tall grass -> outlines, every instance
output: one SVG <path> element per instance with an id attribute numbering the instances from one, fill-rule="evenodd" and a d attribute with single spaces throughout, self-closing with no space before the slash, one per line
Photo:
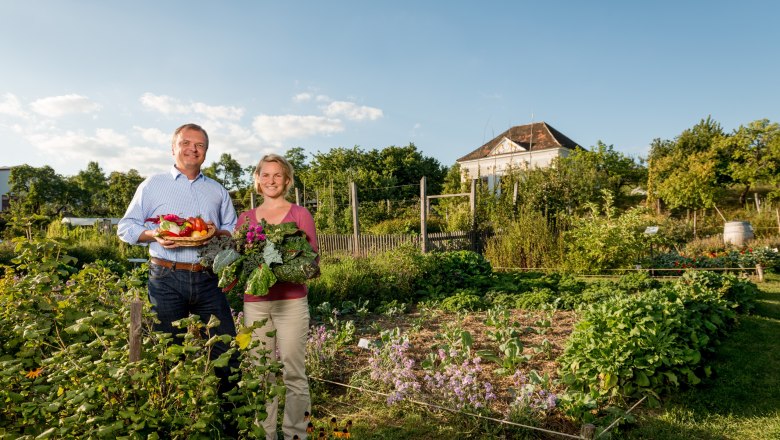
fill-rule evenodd
<path id="1" fill-rule="evenodd" d="M 60 240 L 65 244 L 65 253 L 76 258 L 79 266 L 99 260 L 113 260 L 121 263 L 129 269 L 130 265 L 127 260 L 131 258 L 148 258 L 148 248 L 144 246 L 132 246 L 120 241 L 114 229 L 111 233 L 102 232 L 97 226 L 85 226 L 73 227 L 65 225 L 58 221 L 53 221 L 48 227 L 46 233 L 47 238 Z"/>
<path id="2" fill-rule="evenodd" d="M 536 268 L 555 268 L 559 267 L 564 255 L 564 244 L 560 234 L 562 220 L 549 220 L 540 212 L 528 209 L 520 212 L 515 220 L 504 224 L 486 244 L 485 255 L 493 267 Z"/>

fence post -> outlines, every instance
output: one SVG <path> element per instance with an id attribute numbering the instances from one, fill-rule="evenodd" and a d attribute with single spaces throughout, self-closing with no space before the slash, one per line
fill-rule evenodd
<path id="1" fill-rule="evenodd" d="M 100 231 L 105 234 L 112 234 L 112 223 L 111 219 L 105 218 L 101 220 L 100 219 L 99 227 Z"/>
<path id="2" fill-rule="evenodd" d="M 130 321 L 129 344 L 129 362 L 136 362 L 140 360 L 141 348 L 141 343 L 142 339 L 141 334 L 142 312 L 143 302 L 138 298 L 134 298 L 130 304 Z"/>
<path id="3" fill-rule="evenodd" d="M 477 240 L 478 240 L 476 232 L 476 187 L 477 179 L 471 179 L 470 196 L 470 208 L 471 220 L 470 224 L 471 250 L 477 252 Z"/>
<path id="4" fill-rule="evenodd" d="M 356 256 L 360 255 L 359 236 L 360 232 L 359 231 L 358 204 L 357 191 L 355 182 L 350 182 L 350 197 L 352 204 L 353 230 L 354 238 L 353 255 Z"/>
<path id="5" fill-rule="evenodd" d="M 594 438 L 595 432 L 595 425 L 589 423 L 582 426 L 580 436 L 581 438 L 590 440 Z"/>
<path id="6" fill-rule="evenodd" d="M 300 192 L 298 187 L 295 187 L 295 195 L 296 205 L 301 206 L 301 201 Z"/>
<path id="7" fill-rule="evenodd" d="M 421 249 L 422 253 L 427 253 L 428 249 L 427 224 L 427 200 L 426 177 L 422 176 L 420 183 L 420 192 L 421 214 L 420 240 L 421 244 Z"/>
<path id="8" fill-rule="evenodd" d="M 778 233 L 780 233 L 780 208 L 776 208 L 776 216 L 778 227 Z"/>
<path id="9" fill-rule="evenodd" d="M 252 191 L 250 193 L 250 205 L 251 209 L 254 209 L 256 206 L 256 194 L 253 188 Z"/>
<path id="10" fill-rule="evenodd" d="M 756 273 L 757 281 L 760 282 L 764 282 L 764 278 L 763 267 L 760 263 L 758 264 L 756 264 Z"/>

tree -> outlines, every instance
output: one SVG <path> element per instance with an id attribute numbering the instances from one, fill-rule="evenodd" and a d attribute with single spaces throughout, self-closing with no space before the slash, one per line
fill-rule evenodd
<path id="1" fill-rule="evenodd" d="M 649 159 L 648 182 L 649 193 L 648 198 L 651 203 L 657 198 L 664 202 L 671 208 L 684 208 L 695 209 L 705 207 L 711 207 L 723 186 L 731 181 L 728 172 L 729 157 L 716 147 L 722 140 L 725 135 L 720 125 L 709 117 L 690 129 L 686 129 L 673 142 L 656 140 L 652 144 Z"/>
<path id="2" fill-rule="evenodd" d="M 313 154 L 312 162 L 299 175 L 302 183 L 308 191 L 315 191 L 319 200 L 318 210 L 315 216 L 319 230 L 345 232 L 351 230 L 348 183 L 355 182 L 358 188 L 361 222 L 368 225 L 402 215 L 405 207 L 412 207 L 418 211 L 419 193 L 419 183 L 422 177 L 426 175 L 429 193 L 436 193 L 440 191 L 446 170 L 437 160 L 423 155 L 413 144 L 403 147 L 390 146 L 382 150 L 363 151 L 358 145 L 351 148 L 335 148 L 325 153 L 320 152 Z"/>
<path id="3" fill-rule="evenodd" d="M 103 216 L 107 214 L 108 210 L 107 201 L 108 181 L 103 171 L 97 162 L 91 161 L 87 164 L 87 169 L 81 171 L 75 176 L 68 179 L 72 185 L 73 193 L 70 200 L 71 205 L 74 214 L 84 216 Z"/>
<path id="4" fill-rule="evenodd" d="M 237 190 L 245 187 L 246 183 L 244 176 L 244 170 L 238 162 L 228 153 L 223 153 L 220 157 L 219 161 L 213 163 L 202 170 L 203 174 L 217 181 L 230 191 Z"/>
<path id="5" fill-rule="evenodd" d="M 780 126 L 776 123 L 771 123 L 766 119 L 753 121 L 746 126 L 741 126 L 734 131 L 733 135 L 720 139 L 716 147 L 725 155 L 730 157 L 728 164 L 728 173 L 734 184 L 743 186 L 740 195 L 740 204 L 745 205 L 747 192 L 759 182 L 772 182 L 780 172 Z"/>
<path id="6" fill-rule="evenodd" d="M 615 150 L 613 145 L 606 145 L 602 141 L 598 141 L 597 145 L 589 150 L 576 150 L 570 156 L 560 159 L 557 164 L 565 174 L 565 178 L 573 190 L 573 201 L 578 207 L 588 203 L 596 202 L 600 197 L 601 191 L 605 189 L 612 193 L 616 205 L 621 205 L 630 190 L 646 183 L 647 179 L 647 169 L 641 160 L 638 161 Z"/>
<path id="7" fill-rule="evenodd" d="M 113 217 L 119 217 L 123 216 L 134 195 L 136 190 L 144 179 L 135 169 L 131 169 L 126 173 L 115 171 L 110 174 L 108 180 L 108 188 L 106 198 L 106 202 L 108 214 Z"/>
<path id="8" fill-rule="evenodd" d="M 56 215 L 68 206 L 68 196 L 73 192 L 69 183 L 49 166 L 37 168 L 25 164 L 12 168 L 9 177 L 9 193 L 11 197 L 19 200 L 20 213 L 28 214 Z"/>

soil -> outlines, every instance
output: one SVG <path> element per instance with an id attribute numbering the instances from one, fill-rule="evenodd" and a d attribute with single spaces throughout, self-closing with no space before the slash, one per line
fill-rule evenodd
<path id="1" fill-rule="evenodd" d="M 421 383 L 424 373 L 420 365 L 425 358 L 441 344 L 446 343 L 441 335 L 454 328 L 468 331 L 473 339 L 472 351 L 489 349 L 498 354 L 498 343 L 490 338 L 490 332 L 496 332 L 496 327 L 486 325 L 487 312 L 454 313 L 427 309 L 416 309 L 409 313 L 396 316 L 375 315 L 361 319 L 346 316 L 340 317 L 341 321 L 353 319 L 356 325 L 355 344 L 362 338 L 371 341 L 377 340 L 381 331 L 398 327 L 409 339 L 411 347 L 410 356 L 415 360 L 415 373 Z M 523 354 L 530 358 L 518 368 L 525 374 L 535 371 L 541 375 L 549 375 L 553 384 L 557 383 L 558 375 L 556 359 L 562 354 L 566 342 L 576 321 L 575 311 L 541 311 L 511 310 L 511 322 L 521 334 L 520 338 L 523 344 Z M 512 400 L 509 390 L 514 386 L 512 374 L 500 374 L 495 371 L 501 367 L 492 361 L 483 360 L 480 379 L 492 383 L 497 398 L 489 407 L 502 418 L 509 413 L 509 404 Z M 335 365 L 339 365 L 339 371 L 333 381 L 349 385 L 352 375 L 367 370 L 371 351 L 355 346 L 338 354 Z M 576 428 L 563 417 L 554 411 L 547 416 L 544 427 L 562 432 L 575 433 Z M 346 393 L 348 388 L 330 383 L 327 387 L 330 395 L 335 397 Z M 537 352 L 545 340 L 549 342 L 548 349 Z M 555 384 L 551 392 L 561 391 Z"/>

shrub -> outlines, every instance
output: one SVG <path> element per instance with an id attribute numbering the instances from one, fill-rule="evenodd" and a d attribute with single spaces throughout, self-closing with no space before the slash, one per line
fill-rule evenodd
<path id="1" fill-rule="evenodd" d="M 261 349 L 260 365 L 249 369 L 249 357 L 243 355 L 253 344 L 240 344 L 228 336 L 207 337 L 206 329 L 218 325 L 213 319 L 205 323 L 195 316 L 179 321 L 184 341 L 176 342 L 169 336 L 144 328 L 144 342 L 140 361 L 128 362 L 128 343 L 129 301 L 143 293 L 143 284 L 133 275 L 121 278 L 102 265 L 87 265 L 75 274 L 69 269 L 73 259 L 63 253 L 59 243 L 51 240 L 18 242 L 16 262 L 0 280 L 0 335 L 0 431 L 12 437 L 63 438 L 97 438 L 101 437 L 154 438 L 161 432 L 173 438 L 220 438 L 224 420 L 232 417 L 245 437 L 261 435 L 254 423 L 255 417 L 263 417 L 265 401 L 281 388 L 265 381 L 266 373 L 280 372 L 280 364 L 270 362 Z M 231 391 L 221 394 L 214 368 L 226 365 L 229 357 L 238 350 L 241 354 L 242 382 Z M 210 359 L 208 353 L 218 338 L 234 347 L 219 358 Z M 143 312 L 144 323 L 150 323 L 154 318 L 147 303 Z M 243 331 L 244 341 L 249 341 L 250 328 Z"/>
<path id="2" fill-rule="evenodd" d="M 416 288 L 430 292 L 448 293 L 460 288 L 479 287 L 491 284 L 490 279 L 492 272 L 491 264 L 480 254 L 470 251 L 455 251 L 451 252 L 434 252 L 426 255 L 426 271 L 418 280 Z"/>
<path id="3" fill-rule="evenodd" d="M 527 210 L 518 214 L 517 219 L 504 225 L 501 232 L 488 239 L 485 251 L 485 257 L 496 267 L 519 268 L 557 268 L 562 260 L 563 242 L 555 224 L 550 224 L 547 218 L 538 211 Z"/>
<path id="4" fill-rule="evenodd" d="M 732 278 L 711 274 L 703 275 L 699 273 L 689 280 L 683 279 L 676 283 L 636 295 L 616 296 L 589 306 L 576 326 L 559 361 L 563 381 L 571 387 L 572 392 L 582 392 L 591 398 L 602 402 L 609 399 L 647 395 L 657 402 L 659 395 L 673 390 L 685 383 L 694 385 L 700 382 L 702 376 L 709 376 L 710 370 L 705 359 L 736 319 L 735 307 L 724 298 L 730 295 L 739 296 L 741 301 L 745 296 L 734 291 L 750 287 L 732 285 Z M 733 286 L 726 295 L 713 288 L 719 284 Z"/>
<path id="5" fill-rule="evenodd" d="M 612 197 L 606 192 L 604 213 L 602 217 L 599 208 L 591 204 L 592 216 L 575 220 L 572 229 L 565 234 L 565 238 L 567 245 L 565 267 L 576 272 L 599 272 L 607 269 L 624 268 L 629 267 L 640 261 L 649 250 L 649 243 L 658 239 L 653 236 L 644 236 L 643 231 L 648 222 L 641 209 L 631 209 L 618 216 L 612 204 Z"/>
<path id="6" fill-rule="evenodd" d="M 466 311 L 473 311 L 484 310 L 487 305 L 483 299 L 475 289 L 464 289 L 462 290 L 458 290 L 451 295 L 443 299 L 439 305 L 442 310 L 453 312 Z"/>

